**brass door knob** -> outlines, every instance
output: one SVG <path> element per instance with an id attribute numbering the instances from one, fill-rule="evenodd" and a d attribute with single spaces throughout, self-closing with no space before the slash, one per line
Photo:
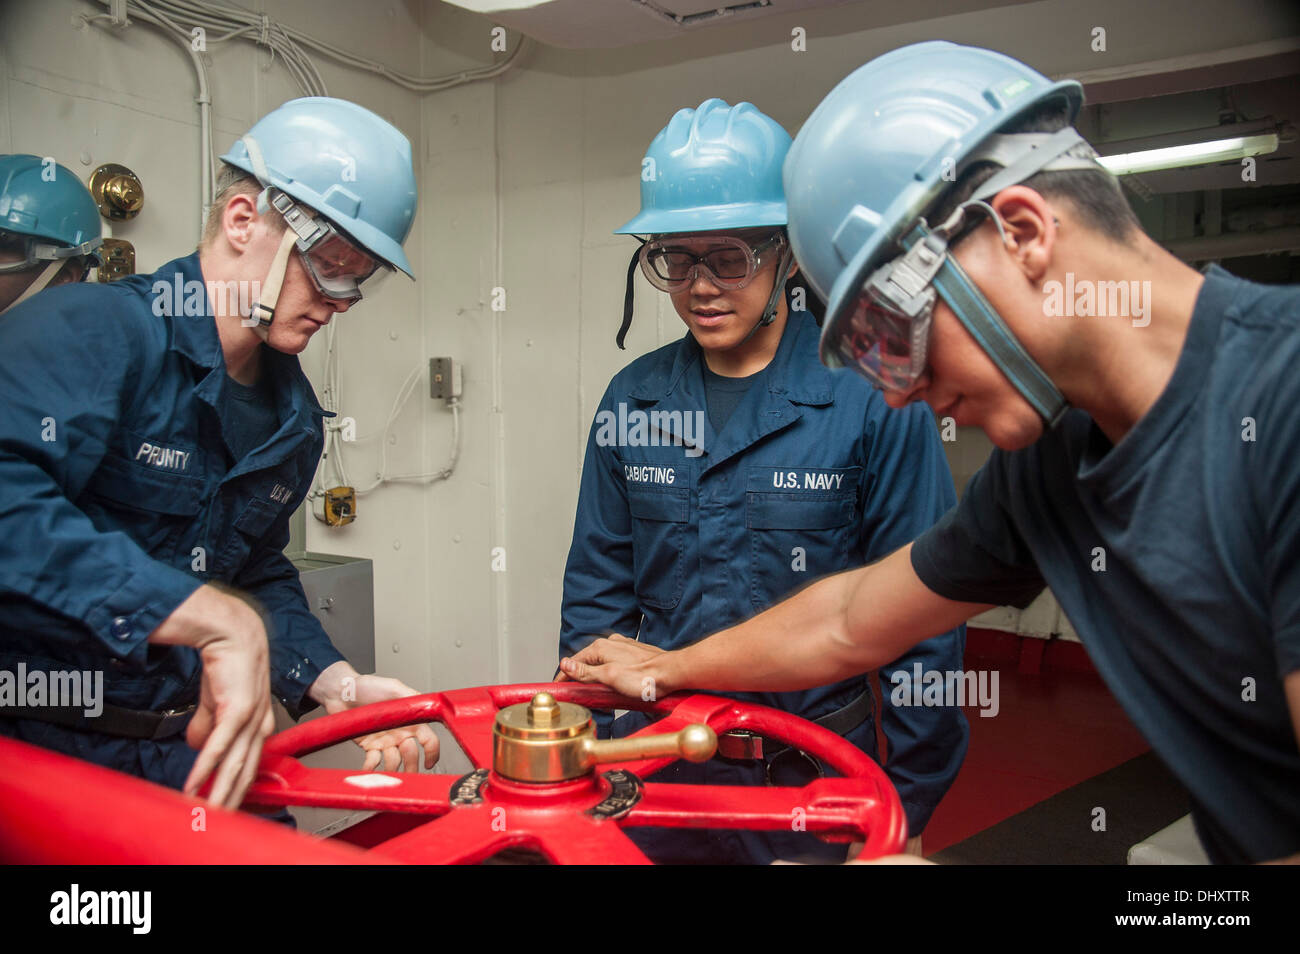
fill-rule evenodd
<path id="1" fill-rule="evenodd" d="M 100 166 L 92 173 L 88 186 L 101 214 L 107 218 L 115 220 L 126 220 L 135 217 L 144 205 L 144 192 L 142 184 L 136 174 L 128 168 L 119 164 L 108 163 Z"/>
<path id="2" fill-rule="evenodd" d="M 518 781 L 533 782 L 556 782 L 577 778 L 592 772 L 597 764 L 636 759 L 677 756 L 693 762 L 704 762 L 713 756 L 717 745 L 716 733 L 708 725 L 692 724 L 674 733 L 597 741 L 590 711 L 581 706 L 558 701 L 548 692 L 536 694 L 531 701 L 504 708 L 497 713 L 493 731 L 494 769 L 499 774 Z"/>

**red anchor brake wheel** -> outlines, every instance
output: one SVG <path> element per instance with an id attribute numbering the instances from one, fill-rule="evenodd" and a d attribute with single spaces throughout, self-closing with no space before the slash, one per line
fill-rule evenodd
<path id="1" fill-rule="evenodd" d="M 653 702 L 628 699 L 603 688 L 567 682 L 463 689 L 384 702 L 313 720 L 271 737 L 264 748 L 260 772 L 245 801 L 246 806 L 307 806 L 380 812 L 335 838 L 371 849 L 373 860 L 431 864 L 480 862 L 509 849 L 528 849 L 555 863 L 649 863 L 622 829 L 637 826 L 807 831 L 830 841 L 864 841 L 864 859 L 902 851 L 907 825 L 898 796 L 880 767 L 857 747 L 829 731 L 797 717 L 770 708 L 702 694 L 675 694 Z M 742 729 L 805 750 L 844 776 L 816 780 L 800 788 L 687 785 L 643 781 L 678 757 L 675 734 L 695 723 L 719 733 Z M 369 772 L 304 767 L 299 758 L 329 745 L 381 730 L 422 722 L 440 722 L 446 726 L 476 769 L 464 775 Z M 493 733 L 501 709 L 526 703 L 540 692 L 553 695 L 552 711 L 579 714 L 577 723 L 557 725 L 555 743 L 522 743 Z M 589 716 L 576 708 L 635 709 L 663 716 L 627 740 L 599 742 L 578 738 L 581 719 Z M 655 757 L 622 758 L 628 747 Z M 523 762 L 543 769 L 519 770 Z"/>

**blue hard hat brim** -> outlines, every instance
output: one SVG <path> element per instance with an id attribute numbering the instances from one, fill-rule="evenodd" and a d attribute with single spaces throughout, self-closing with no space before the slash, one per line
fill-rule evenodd
<path id="1" fill-rule="evenodd" d="M 935 159 L 926 170 L 895 198 L 881 218 L 893 226 L 875 230 L 850 260 L 830 289 L 819 345 L 819 357 L 823 364 L 832 368 L 842 367 L 843 363 L 834 349 L 834 340 L 850 306 L 869 275 L 885 261 L 887 254 L 912 227 L 918 217 L 942 195 L 945 182 L 943 164 Z M 988 137 L 1037 109 L 1052 98 L 1064 98 L 1069 106 L 1069 122 L 1074 123 L 1083 102 L 1082 86 L 1076 80 L 1063 80 L 1050 85 L 1038 95 L 1005 112 L 991 114 L 982 122 L 963 134 L 960 140 L 966 147 L 941 150 L 939 156 L 966 155 Z"/>
<path id="2" fill-rule="evenodd" d="M 788 222 L 787 206 L 784 201 L 754 202 L 724 206 L 708 206 L 691 209 L 647 210 L 640 213 L 616 230 L 613 234 L 649 235 L 656 234 L 703 233 L 765 227 L 784 227 Z"/>

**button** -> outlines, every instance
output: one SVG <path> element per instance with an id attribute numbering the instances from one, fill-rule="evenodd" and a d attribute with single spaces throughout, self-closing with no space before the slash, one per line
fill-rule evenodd
<path id="1" fill-rule="evenodd" d="M 113 619 L 111 626 L 111 631 L 112 635 L 119 639 L 124 640 L 129 639 L 133 633 L 130 621 L 127 617 L 120 616 Z"/>

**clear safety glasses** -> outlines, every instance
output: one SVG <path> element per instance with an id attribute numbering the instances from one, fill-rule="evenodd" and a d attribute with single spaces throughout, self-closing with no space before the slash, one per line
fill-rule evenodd
<path id="1" fill-rule="evenodd" d="M 930 333 L 937 294 L 932 281 L 947 260 L 948 250 L 983 221 L 979 213 L 989 214 L 1001 229 L 996 213 L 984 202 L 969 202 L 959 207 L 943 225 L 930 232 L 921 219 L 919 231 L 923 236 L 899 256 L 875 270 L 862 285 L 857 297 L 831 332 L 831 347 L 844 363 L 858 371 L 876 387 L 885 390 L 905 390 L 914 384 L 926 368 Z"/>
<path id="2" fill-rule="evenodd" d="M 709 246 L 702 250 L 684 246 L 680 238 L 647 240 L 640 249 L 640 264 L 645 277 L 655 287 L 666 292 L 680 291 L 693 283 L 701 269 L 711 282 L 720 288 L 731 290 L 745 288 L 766 263 L 784 244 L 784 233 L 777 232 L 753 245 L 735 236 L 712 236 L 708 238 Z"/>

